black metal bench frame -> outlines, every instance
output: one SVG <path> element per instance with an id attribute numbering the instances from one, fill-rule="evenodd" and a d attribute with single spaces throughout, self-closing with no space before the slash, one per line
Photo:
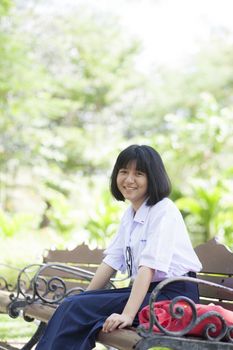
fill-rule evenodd
<path id="1" fill-rule="evenodd" d="M 174 281 L 188 281 L 202 285 L 208 286 L 222 292 L 223 290 L 230 293 L 233 301 L 233 289 L 213 283 L 194 278 L 186 277 L 181 277 L 177 278 L 170 278 L 160 283 L 152 292 L 150 300 L 150 326 L 147 331 L 142 325 L 137 328 L 137 331 L 144 339 L 138 343 L 135 350 L 146 350 L 153 346 L 161 346 L 168 347 L 175 350 L 186 349 L 215 349 L 224 349 L 228 350 L 233 349 L 233 312 L 232 315 L 232 326 L 227 325 L 222 315 L 215 311 L 209 311 L 199 317 L 198 317 L 195 303 L 187 297 L 178 297 L 173 299 L 170 305 L 170 314 L 177 319 L 182 318 L 185 312 L 184 307 L 179 305 L 176 309 L 177 303 L 182 302 L 192 310 L 192 317 L 188 325 L 180 331 L 174 332 L 175 331 L 170 331 L 163 327 L 158 321 L 154 312 L 154 304 L 160 291 L 168 284 Z M 220 320 L 221 324 L 221 332 L 215 336 L 210 333 L 216 331 L 214 324 L 209 323 L 204 330 L 201 338 L 188 336 L 189 331 L 200 324 L 204 320 L 212 316 L 214 316 Z M 155 334 L 152 329 L 155 324 L 161 332 L 161 334 Z"/>
<path id="2" fill-rule="evenodd" d="M 233 254 L 228 248 L 221 244 L 215 239 L 198 247 L 196 251 L 203 264 L 203 269 L 202 273 L 198 275 L 198 279 L 190 277 L 183 277 L 168 279 L 162 282 L 156 287 L 152 293 L 150 301 L 150 327 L 147 331 L 141 326 L 136 329 L 126 329 L 118 330 L 107 334 L 100 331 L 99 335 L 97 340 L 103 344 L 121 350 L 146 350 L 152 347 L 164 346 L 175 350 L 191 348 L 190 350 L 208 349 L 218 350 L 222 349 L 229 350 L 233 350 L 233 326 L 229 327 L 225 322 L 221 315 L 214 314 L 222 321 L 222 329 L 220 334 L 215 338 L 211 336 L 211 330 L 213 330 L 213 325 L 209 325 L 201 338 L 188 336 L 189 330 L 198 324 L 202 320 L 197 317 L 195 306 L 191 300 L 183 297 L 175 298 L 172 302 L 173 310 L 178 301 L 184 300 L 190 305 L 193 315 L 192 320 L 186 328 L 179 332 L 171 332 L 165 329 L 159 324 L 155 315 L 153 306 L 159 291 L 168 283 L 175 281 L 189 280 L 199 285 L 203 303 L 214 302 L 233 311 Z M 41 294 L 39 287 L 42 280 L 40 276 L 42 271 L 47 268 L 57 269 L 63 272 L 71 273 L 88 281 L 92 278 L 93 272 L 84 271 L 61 264 L 49 264 L 40 266 L 32 281 L 32 287 L 33 293 L 29 295 L 20 290 L 20 279 L 23 273 L 19 276 L 18 283 L 18 293 L 12 297 L 12 301 L 8 306 L 9 313 L 11 317 L 17 317 L 20 310 L 23 310 L 25 320 L 29 321 L 35 318 L 42 321 L 36 333 L 32 338 L 22 349 L 29 350 L 36 343 L 49 319 L 56 308 L 66 295 L 71 292 L 66 290 L 66 285 L 63 280 L 55 274 L 48 280 L 43 282 L 46 286 Z M 171 311 L 174 317 L 182 317 L 183 310 L 179 307 L 175 312 Z M 162 334 L 155 334 L 152 330 L 154 323 L 160 330 Z M 207 313 L 204 317 L 208 317 Z"/>

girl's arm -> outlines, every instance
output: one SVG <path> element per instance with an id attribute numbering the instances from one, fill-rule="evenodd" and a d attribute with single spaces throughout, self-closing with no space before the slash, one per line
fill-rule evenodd
<path id="1" fill-rule="evenodd" d="M 113 314 L 108 317 L 105 322 L 103 326 L 103 332 L 110 332 L 117 328 L 123 328 L 132 325 L 134 319 L 145 297 L 154 274 L 154 270 L 150 268 L 145 266 L 141 266 L 138 271 L 138 273 L 133 284 L 131 292 L 127 303 L 122 313 L 123 314 Z"/>
<path id="2" fill-rule="evenodd" d="M 94 290 L 104 288 L 109 281 L 110 279 L 116 271 L 116 270 L 111 267 L 105 263 L 103 261 L 98 268 L 94 276 L 86 290 Z"/>

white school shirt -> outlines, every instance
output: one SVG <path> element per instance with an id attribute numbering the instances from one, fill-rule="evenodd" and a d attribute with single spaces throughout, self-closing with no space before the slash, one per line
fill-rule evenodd
<path id="1" fill-rule="evenodd" d="M 165 198 L 152 206 L 147 206 L 145 201 L 137 211 L 135 215 L 132 206 L 127 209 L 124 214 L 121 221 L 118 232 L 107 249 L 104 251 L 105 257 L 103 261 L 114 269 L 126 273 L 126 247 L 130 246 L 133 260 L 132 269 L 132 279 L 134 279 L 140 266 L 146 266 L 156 270 L 152 281 L 160 281 L 166 278 L 176 276 L 181 276 L 190 271 L 196 272 L 201 270 L 202 266 L 192 246 L 184 221 L 180 212 L 174 203 L 169 198 Z"/>

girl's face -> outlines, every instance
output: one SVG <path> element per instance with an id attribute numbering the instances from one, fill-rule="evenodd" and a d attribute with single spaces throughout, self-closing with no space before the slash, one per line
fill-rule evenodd
<path id="1" fill-rule="evenodd" d="M 117 178 L 117 186 L 119 190 L 122 194 L 124 198 L 130 201 L 135 211 L 138 209 L 145 200 L 147 196 L 148 183 L 147 174 L 136 169 L 136 161 L 130 161 L 126 167 L 127 168 L 122 168 L 118 171 Z"/>

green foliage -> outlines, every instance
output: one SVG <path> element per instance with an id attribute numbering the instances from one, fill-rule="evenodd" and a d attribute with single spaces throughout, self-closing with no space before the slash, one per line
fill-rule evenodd
<path id="1" fill-rule="evenodd" d="M 48 220 L 47 225 L 54 229 L 57 234 L 63 236 L 64 238 L 69 235 L 77 228 L 78 224 L 78 219 L 72 209 L 72 207 L 65 196 L 60 193 L 54 192 L 54 195 L 48 200 L 47 198 L 48 207 L 45 213 Z"/>
<path id="2" fill-rule="evenodd" d="M 201 241 L 218 234 L 231 244 L 232 226 L 232 149 L 233 145 L 232 64 L 233 50 L 229 42 L 230 34 L 221 32 L 221 37 L 214 37 L 207 43 L 202 43 L 200 52 L 178 71 L 160 67 L 150 72 L 150 77 L 138 72 L 134 63 L 140 48 L 139 42 L 129 37 L 112 16 L 90 10 L 85 6 L 78 8 L 77 12 L 68 10 L 52 16 L 42 13 L 36 2 L 32 7 L 24 4 L 9 11 L 10 1 L 5 0 L 0 6 L 4 17 L 0 24 L 0 153 L 1 205 L 4 211 L 1 215 L 1 229 L 5 237 L 17 236 L 17 232 L 33 230 L 38 232 L 45 231 L 57 238 L 60 245 L 78 236 L 79 241 L 87 236 L 90 241 L 105 245 L 115 231 L 120 212 L 105 194 L 99 195 L 99 179 L 109 177 L 109 170 L 118 151 L 130 143 L 148 143 L 160 151 L 167 166 L 174 188 L 172 195 L 184 211 L 190 232 Z M 34 224 L 27 222 L 27 215 L 33 215 Z M 209 184 L 201 188 L 200 183 Z"/>
<path id="3" fill-rule="evenodd" d="M 3 16 L 7 14 L 9 10 L 12 5 L 12 1 L 10 0 L 1 0 L 0 7 L 0 16 Z"/>
<path id="4" fill-rule="evenodd" d="M 232 137 L 233 133 L 232 118 L 232 106 L 222 108 L 213 96 L 208 93 L 203 93 L 197 101 L 196 114 L 189 118 L 184 114 L 180 113 L 166 115 L 164 119 L 167 126 L 166 131 L 166 135 L 154 138 L 156 148 L 162 148 L 172 182 L 179 195 L 175 198 L 179 198 L 177 202 L 181 209 L 187 214 L 186 220 L 194 242 L 200 243 L 218 235 L 224 239 L 231 236 L 230 221 L 232 224 L 232 218 L 230 214 L 232 210 L 232 200 L 227 198 L 233 198 L 231 174 L 229 175 L 231 167 L 232 151 Z M 224 219 L 222 222 L 223 213 L 227 213 L 228 220 L 226 225 Z"/>
<path id="5" fill-rule="evenodd" d="M 230 211 L 228 207 L 226 212 L 223 212 L 225 211 L 220 212 L 214 222 L 218 236 L 221 240 L 225 243 L 233 250 L 233 210 L 232 206 Z"/>
<path id="6" fill-rule="evenodd" d="M 190 197 L 183 196 L 175 202 L 184 214 L 188 227 L 196 244 L 200 243 L 204 240 L 207 241 L 215 236 L 219 236 L 221 238 L 230 238 L 233 233 L 233 226 L 232 203 L 227 202 L 226 190 L 220 183 L 213 186 L 209 181 L 202 181 L 204 182 L 200 185 L 193 186 L 193 190 Z M 228 239 L 227 241 L 231 246 L 232 241 Z"/>
<path id="7" fill-rule="evenodd" d="M 122 123 L 118 117 L 119 107 L 128 92 L 133 90 L 138 81 L 132 62 L 139 45 L 134 41 L 129 42 L 112 17 L 100 17 L 83 10 L 78 13 L 65 13 L 61 16 L 47 17 L 38 12 L 37 6 L 29 9 L 23 6 L 18 8 L 11 16 L 7 27 L 2 26 L 0 34 L 2 37 L 0 51 L 0 145 L 0 158 L 3 200 L 3 207 L 8 210 L 14 210 L 18 207 L 13 199 L 15 191 L 26 184 L 21 179 L 26 175 L 28 181 L 26 187 L 38 197 L 37 188 L 48 187 L 64 194 L 69 198 L 70 192 L 63 183 L 72 183 L 75 176 L 76 180 L 83 175 L 92 175 L 101 168 L 106 169 L 110 163 L 108 150 L 114 148 L 112 141 L 120 139 L 115 132 L 121 128 Z M 104 149 L 101 144 L 104 137 L 106 143 Z M 58 229 L 62 227 L 57 221 Z M 110 41 L 112 49 L 108 48 Z M 44 200 L 44 195 L 39 199 Z"/>
<path id="8" fill-rule="evenodd" d="M 89 218 L 85 227 L 88 233 L 90 242 L 94 242 L 99 246 L 105 247 L 109 241 L 117 231 L 119 223 L 120 213 L 120 209 L 119 205 L 115 202 L 113 200 L 108 192 L 104 191 L 101 196 L 97 201 L 95 210 L 91 213 Z"/>
<path id="9" fill-rule="evenodd" d="M 143 131 L 149 137 L 155 133 L 160 135 L 169 132 L 169 128 L 164 121 L 164 116 L 168 114 L 177 115 L 181 118 L 189 122 L 198 114 L 199 107 L 202 103 L 199 98 L 203 93 L 213 97 L 220 108 L 232 108 L 232 103 L 233 83 L 232 78 L 233 71 L 232 62 L 233 56 L 232 43 L 232 32 L 222 29 L 218 32 L 216 31 L 208 41 L 203 41 L 198 43 L 199 47 L 198 53 L 190 57 L 188 61 L 180 67 L 174 69 L 163 66 L 157 66 L 150 72 L 149 79 L 144 85 L 144 91 L 140 91 L 132 109 L 132 117 L 129 126 L 132 135 L 140 135 Z M 207 141 L 204 138 L 203 142 Z"/>
<path id="10" fill-rule="evenodd" d="M 196 114 L 189 118 L 184 114 L 169 114 L 164 117 L 165 133 L 158 136 L 156 135 L 152 138 L 154 146 L 163 150 L 168 163 L 169 172 L 174 180 L 177 187 L 189 185 L 189 179 L 194 177 L 207 179 L 213 176 L 218 176 L 218 172 L 227 171 L 231 157 L 232 137 L 233 132 L 232 117 L 232 108 L 221 108 L 218 103 L 212 95 L 205 93 L 200 95 L 197 101 L 198 105 L 198 109 Z"/>
<path id="11" fill-rule="evenodd" d="M 34 219 L 32 215 L 31 214 L 21 213 L 17 213 L 13 214 L 7 213 L 1 210 L 0 211 L 0 235 L 1 239 L 5 237 L 13 237 L 13 236 L 26 230 L 27 232 L 33 225 Z"/>
<path id="12" fill-rule="evenodd" d="M 0 189 L 1 193 L 0 228 L 1 262 L 16 267 L 14 274 L 1 266 L 1 271 L 14 282 L 18 269 L 32 262 L 40 262 L 44 250 L 52 245 L 63 248 L 72 242 L 73 246 L 84 241 L 104 248 L 116 232 L 122 210 L 120 203 L 115 203 L 106 190 L 110 169 L 119 150 L 132 143 L 145 143 L 155 147 L 161 153 L 173 183 L 172 197 L 176 202 L 183 214 L 195 245 L 216 236 L 233 248 L 233 167 L 233 128 L 232 33 L 223 32 L 200 45 L 199 53 L 180 69 L 173 70 L 166 67 L 158 67 L 147 76 L 137 71 L 134 61 L 140 51 L 140 42 L 129 37 L 112 15 L 90 11 L 85 5 L 76 11 L 49 14 L 40 11 L 40 4 L 13 6 L 11 0 L 1 0 L 0 7 Z M 1 327 L 4 340 L 6 331 Z"/>

